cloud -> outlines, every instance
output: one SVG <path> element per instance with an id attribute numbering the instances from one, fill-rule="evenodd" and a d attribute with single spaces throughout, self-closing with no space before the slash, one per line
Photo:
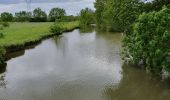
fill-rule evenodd
<path id="1" fill-rule="evenodd" d="M 54 2 L 52 3 L 57 2 L 71 2 L 82 1 L 84 0 L 0 0 L 0 4 L 11 4 L 22 3 L 28 1 L 34 3 L 47 3 Z"/>
<path id="2" fill-rule="evenodd" d="M 49 12 L 51 8 L 58 7 L 65 9 L 67 14 L 70 15 L 75 15 L 79 13 L 81 9 L 83 9 L 87 7 L 92 9 L 94 10 L 93 2 L 96 0 L 49 0 L 47 1 L 49 2 L 44 2 L 48 0 L 35 0 L 34 0 L 33 4 L 32 2 L 31 5 L 31 11 L 36 8 L 39 7 L 43 10 L 47 12 L 47 13 Z M 0 13 L 5 12 L 10 12 L 14 14 L 16 12 L 23 10 L 27 10 L 27 6 L 26 3 L 23 2 L 24 0 L 2 0 L 1 2 L 4 1 L 6 1 L 6 3 L 0 3 Z M 14 1 L 16 2 L 14 4 Z M 12 2 L 12 1 L 13 1 L 13 4 Z M 19 3 L 16 3 L 17 2 Z"/>

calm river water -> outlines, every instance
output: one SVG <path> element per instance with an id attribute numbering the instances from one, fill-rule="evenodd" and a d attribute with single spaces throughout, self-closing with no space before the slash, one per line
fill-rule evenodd
<path id="1" fill-rule="evenodd" d="M 120 56 L 121 40 L 122 34 L 118 33 L 98 33 L 94 31 L 83 33 L 78 29 L 71 32 L 65 33 L 61 36 L 45 40 L 41 43 L 39 45 L 30 47 L 25 50 L 13 53 L 8 55 L 10 59 L 7 62 L 7 66 L 1 66 L 0 71 L 0 100 L 170 100 L 170 86 L 166 83 L 159 81 L 148 75 L 142 70 L 131 66 L 123 66 Z"/>

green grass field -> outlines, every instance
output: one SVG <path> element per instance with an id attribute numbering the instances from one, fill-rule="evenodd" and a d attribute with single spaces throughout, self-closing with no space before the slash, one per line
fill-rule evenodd
<path id="1" fill-rule="evenodd" d="M 28 42 L 32 42 L 42 39 L 42 37 L 43 37 L 54 34 L 50 32 L 50 26 L 54 24 L 49 22 L 45 22 L 43 23 L 11 23 L 9 28 L 5 28 L 5 30 L 3 30 L 4 36 L 3 38 L 0 38 L 0 46 L 7 47 L 14 46 L 18 46 L 23 45 Z M 62 23 L 61 25 L 64 29 L 65 30 L 69 29 L 73 29 L 79 24 L 76 22 L 64 22 L 66 23 Z M 57 24 L 60 25 L 60 24 L 61 23 Z"/>

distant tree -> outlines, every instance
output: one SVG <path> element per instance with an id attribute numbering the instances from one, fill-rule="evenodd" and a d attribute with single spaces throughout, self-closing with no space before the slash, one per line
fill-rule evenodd
<path id="1" fill-rule="evenodd" d="M 78 20 L 78 17 L 76 16 L 71 15 L 67 16 L 63 16 L 61 19 L 62 22 L 69 22 Z"/>
<path id="2" fill-rule="evenodd" d="M 59 20 L 66 15 L 66 13 L 64 9 L 58 8 L 52 8 L 49 14 L 49 20 L 53 22 L 56 20 Z"/>
<path id="3" fill-rule="evenodd" d="M 39 8 L 35 8 L 37 9 L 34 9 L 32 18 L 31 19 L 32 22 L 46 22 L 47 20 L 47 13 L 46 15 L 45 11 L 43 11 Z"/>
<path id="4" fill-rule="evenodd" d="M 1 12 L 1 21 L 8 22 L 14 21 L 13 20 L 13 15 L 12 14 L 7 12 L 3 12 L 2 14 Z"/>
<path id="5" fill-rule="evenodd" d="M 15 13 L 15 21 L 24 22 L 25 21 L 29 21 L 31 18 L 31 12 L 21 11 L 17 13 Z"/>
<path id="6" fill-rule="evenodd" d="M 166 6 L 170 5 L 170 0 L 153 0 L 152 5 L 152 9 L 157 11 L 161 10 L 164 5 Z"/>
<path id="7" fill-rule="evenodd" d="M 88 8 L 84 8 L 86 9 L 82 9 L 80 12 L 80 24 L 81 26 L 93 24 L 95 22 L 94 17 L 94 11 Z"/>

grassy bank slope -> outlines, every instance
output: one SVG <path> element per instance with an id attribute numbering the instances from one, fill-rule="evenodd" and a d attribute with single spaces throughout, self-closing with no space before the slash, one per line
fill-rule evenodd
<path id="1" fill-rule="evenodd" d="M 27 43 L 31 42 L 38 41 L 47 36 L 49 36 L 55 34 L 50 32 L 50 26 L 54 23 L 13 23 L 9 25 L 11 26 L 10 27 L 5 29 L 4 32 L 5 33 L 3 38 L 0 39 L 0 46 L 7 47 L 23 46 Z M 60 25 L 61 24 L 61 29 L 62 27 L 64 32 L 65 31 L 73 29 L 78 25 L 74 25 L 78 22 L 67 22 L 65 23 L 58 23 L 59 27 Z"/>
<path id="2" fill-rule="evenodd" d="M 53 24 L 51 23 L 11 23 L 9 28 L 6 28 L 3 33 L 4 33 L 4 37 L 0 39 L 0 45 L 4 47 L 15 46 L 19 45 L 23 45 L 27 42 L 34 41 L 41 39 L 41 37 L 47 35 L 52 34 L 50 33 L 49 32 L 49 27 Z"/>

